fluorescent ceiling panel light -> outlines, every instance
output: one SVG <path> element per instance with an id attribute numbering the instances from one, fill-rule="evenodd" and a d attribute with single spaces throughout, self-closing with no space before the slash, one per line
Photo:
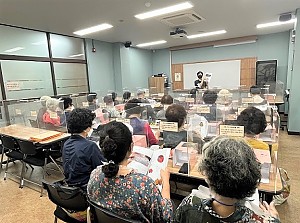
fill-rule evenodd
<path id="1" fill-rule="evenodd" d="M 184 10 L 192 8 L 194 6 L 190 3 L 188 2 L 185 2 L 171 6 L 159 9 L 136 15 L 135 16 L 136 18 L 141 19 L 141 20 L 150 18 L 154 17 L 168 14 Z"/>
<path id="2" fill-rule="evenodd" d="M 68 56 L 72 58 L 75 57 L 80 57 L 84 55 L 85 54 L 77 54 L 73 55 Z"/>
<path id="3" fill-rule="evenodd" d="M 138 47 L 145 47 L 154 45 L 163 44 L 167 42 L 168 41 L 162 40 L 158 41 L 151 42 L 145 43 L 144 43 L 136 45 Z"/>
<path id="4" fill-rule="evenodd" d="M 109 24 L 105 23 L 95 26 L 84 29 L 74 32 L 74 34 L 81 36 L 96 32 L 112 28 L 113 26 Z"/>
<path id="5" fill-rule="evenodd" d="M 23 47 L 17 47 L 3 51 L 9 53 L 17 51 L 22 50 L 25 48 Z"/>
<path id="6" fill-rule="evenodd" d="M 214 45 L 215 48 L 220 47 L 232 46 L 246 44 L 254 43 L 257 41 L 255 40 L 251 40 L 249 41 L 235 42 L 226 44 Z"/>
<path id="7" fill-rule="evenodd" d="M 191 35 L 187 36 L 188 39 L 198 38 L 210 36 L 224 34 L 226 33 L 226 30 L 218 30 L 220 31 L 208 32 L 199 34 Z"/>
<path id="8" fill-rule="evenodd" d="M 296 19 L 291 19 L 291 20 L 283 22 L 277 21 L 278 22 L 273 22 L 261 24 L 256 25 L 256 28 L 264 28 L 278 26 L 288 24 L 294 23 L 298 20 Z"/>

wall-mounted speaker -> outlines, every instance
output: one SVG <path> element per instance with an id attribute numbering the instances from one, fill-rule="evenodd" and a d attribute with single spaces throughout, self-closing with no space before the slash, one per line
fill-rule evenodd
<path id="1" fill-rule="evenodd" d="M 292 19 L 292 13 L 284 13 L 286 14 L 281 14 L 279 17 L 279 21 L 282 22 L 288 21 Z"/>
<path id="2" fill-rule="evenodd" d="M 124 44 L 125 48 L 127 48 L 131 47 L 132 43 L 131 41 L 126 41 Z"/>

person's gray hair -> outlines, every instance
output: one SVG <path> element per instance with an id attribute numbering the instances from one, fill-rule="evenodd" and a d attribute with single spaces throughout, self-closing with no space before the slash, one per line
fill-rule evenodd
<path id="1" fill-rule="evenodd" d="M 46 103 L 46 108 L 51 111 L 55 112 L 59 105 L 59 100 L 51 98 L 47 100 Z"/>
<path id="2" fill-rule="evenodd" d="M 242 139 L 238 139 L 221 136 L 219 136 L 204 145 L 203 150 L 203 158 L 199 166 L 199 169 L 207 178 L 209 186 L 213 191 L 222 196 L 239 199 L 240 200 L 253 195 L 261 179 L 260 164 L 257 159 L 255 154 L 250 146 Z"/>
<path id="3" fill-rule="evenodd" d="M 47 107 L 46 106 L 47 99 L 48 100 L 52 98 L 49 96 L 42 96 L 40 99 L 41 104 L 43 107 Z"/>

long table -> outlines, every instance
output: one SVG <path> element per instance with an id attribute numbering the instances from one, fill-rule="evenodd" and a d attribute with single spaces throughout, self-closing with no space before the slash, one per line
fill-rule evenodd
<path id="1" fill-rule="evenodd" d="M 67 139 L 70 135 L 70 134 L 61 132 L 43 129 L 36 128 L 17 124 L 7 126 L 3 127 L 0 128 L 0 134 L 3 135 L 9 136 L 17 139 L 31 141 L 38 143 L 42 145 L 47 145 Z M 32 140 L 45 136 L 45 139 L 37 140 Z"/>
<path id="2" fill-rule="evenodd" d="M 168 168 L 170 172 L 171 176 L 170 175 L 170 180 L 179 183 L 190 185 L 195 187 L 194 189 L 200 185 L 207 185 L 205 181 L 205 176 L 201 174 L 198 170 L 198 165 L 201 160 L 202 156 L 202 155 L 198 154 L 196 158 L 190 162 L 190 169 L 189 174 L 185 174 L 179 173 L 180 166 L 173 166 L 173 161 L 170 159 L 168 162 Z M 261 196 L 264 200 L 268 201 L 272 200 L 272 196 L 276 194 L 280 194 L 282 192 L 283 188 L 282 180 L 281 179 L 280 174 L 277 167 L 272 164 L 270 175 L 269 183 L 260 183 L 258 187 L 259 193 L 260 191 Z"/>

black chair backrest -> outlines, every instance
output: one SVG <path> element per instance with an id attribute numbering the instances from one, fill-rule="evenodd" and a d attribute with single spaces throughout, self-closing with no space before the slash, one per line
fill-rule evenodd
<path id="1" fill-rule="evenodd" d="M 36 147 L 33 142 L 24 140 L 21 140 L 17 139 L 18 144 L 22 153 L 28 155 L 35 155 L 37 152 Z"/>
<path id="2" fill-rule="evenodd" d="M 17 144 L 16 145 L 16 141 L 13 137 L 2 135 L 1 136 L 2 146 L 7 149 L 13 150 L 15 149 Z"/>
<path id="3" fill-rule="evenodd" d="M 42 183 L 44 188 L 47 190 L 49 199 L 55 204 L 63 208 L 70 210 L 79 211 L 83 211 L 87 209 L 88 205 L 85 193 L 83 191 L 81 188 L 75 187 L 64 186 L 63 187 L 62 182 L 57 182 L 51 183 L 44 181 Z"/>
<path id="4" fill-rule="evenodd" d="M 36 120 L 29 119 L 30 125 L 35 128 L 38 128 L 38 121 Z"/>
<path id="5" fill-rule="evenodd" d="M 89 200 L 88 200 L 90 207 L 91 213 L 93 214 L 94 218 L 94 223 L 106 223 L 110 222 L 117 223 L 140 223 L 140 221 L 139 221 L 128 219 L 125 218 L 117 215 L 108 210 L 101 207 L 93 202 Z"/>

